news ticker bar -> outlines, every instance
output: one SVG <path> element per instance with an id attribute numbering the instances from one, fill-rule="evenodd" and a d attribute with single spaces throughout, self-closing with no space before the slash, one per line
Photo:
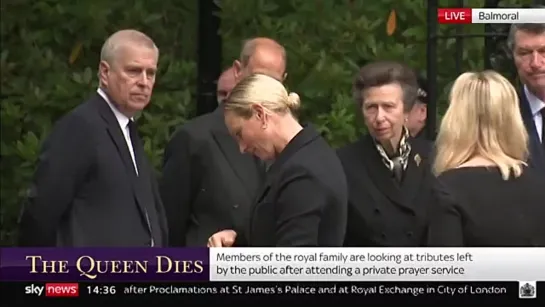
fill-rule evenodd
<path id="1" fill-rule="evenodd" d="M 438 8 L 438 22 L 442 24 L 501 24 L 524 23 L 545 23 L 545 8 L 490 8 L 486 9 L 476 8 Z"/>
<path id="2" fill-rule="evenodd" d="M 223 302 L 232 298 L 246 298 L 250 296 L 257 298 L 270 299 L 278 298 L 289 299 L 315 299 L 334 298 L 336 302 L 357 298 L 365 298 L 379 301 L 392 300 L 415 301 L 438 300 L 477 302 L 499 302 L 527 300 L 540 301 L 545 300 L 545 282 L 379 282 L 339 282 L 335 283 L 325 282 L 285 282 L 281 283 L 269 282 L 255 282 L 249 283 L 231 282 L 163 283 L 65 283 L 53 282 L 49 283 L 25 282 L 1 282 L 2 297 L 7 299 L 12 298 L 18 299 L 47 301 L 55 298 L 70 299 L 76 298 L 86 300 L 95 298 L 106 299 L 131 299 L 162 298 L 170 300 L 190 299 L 195 301 L 221 299 Z"/>
<path id="3" fill-rule="evenodd" d="M 545 268 L 545 248 L 380 248 L 255 248 L 133 249 L 13 249 L 0 249 L 0 275 L 3 281 L 66 282 L 187 282 L 394 282 L 425 282 L 532 281 L 545 280 L 545 271 L 537 268 Z"/>

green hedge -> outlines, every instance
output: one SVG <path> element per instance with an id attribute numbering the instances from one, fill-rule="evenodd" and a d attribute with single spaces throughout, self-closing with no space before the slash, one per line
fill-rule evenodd
<path id="1" fill-rule="evenodd" d="M 1 217 L 0 245 L 13 244 L 20 205 L 33 173 L 40 145 L 57 119 L 89 96 L 96 88 L 96 75 L 100 46 L 108 35 L 121 28 L 135 28 L 146 32 L 156 41 L 161 51 L 160 70 L 152 105 L 143 113 L 140 126 L 147 152 L 159 172 L 163 148 L 174 128 L 194 115 L 196 95 L 197 1 L 165 0 L 161 1 L 123 0 L 115 2 L 100 0 L 60 4 L 52 0 L 33 1 L 21 0 L 3 2 L 3 10 L 10 12 L 2 16 L 1 40 L 4 48 L 0 56 L 2 70 L 1 97 Z M 303 118 L 314 122 L 324 131 L 332 145 L 339 146 L 355 138 L 361 128 L 356 118 L 350 94 L 350 85 L 359 62 L 385 58 L 402 60 L 424 71 L 426 60 L 425 0 L 404 1 L 322 0 L 258 0 L 254 1 L 224 0 L 218 1 L 221 8 L 224 65 L 229 65 L 238 55 L 242 40 L 254 36 L 269 36 L 279 40 L 288 50 L 288 87 L 301 95 L 303 102 Z M 441 41 L 438 52 L 440 67 L 439 85 L 443 87 L 454 78 L 453 40 Z M 466 41 L 463 60 L 465 70 L 482 68 L 482 38 Z M 386 20 L 393 9 L 396 13 L 396 30 L 390 37 L 386 32 Z M 483 32 L 482 25 L 469 25 L 464 30 L 475 33 Z M 465 1 L 473 7 L 481 7 L 484 1 Z M 453 27 L 440 26 L 441 34 L 452 32 Z M 525 4 L 532 1 L 512 0 L 504 4 Z M 449 1 L 439 1 L 445 6 Z"/>

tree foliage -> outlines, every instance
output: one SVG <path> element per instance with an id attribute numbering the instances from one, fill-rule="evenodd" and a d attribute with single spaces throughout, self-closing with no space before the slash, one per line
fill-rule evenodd
<path id="1" fill-rule="evenodd" d="M 159 74 L 152 104 L 142 115 L 139 122 L 147 153 L 159 172 L 164 147 L 175 127 L 193 116 L 196 99 L 197 1 L 164 0 L 160 1 L 122 0 L 115 2 L 103 0 L 85 1 L 56 1 L 4 0 L 2 19 L 0 64 L 2 68 L 1 83 L 1 222 L 0 244 L 9 246 L 13 241 L 20 206 L 31 179 L 41 144 L 56 120 L 92 94 L 97 86 L 96 76 L 101 44 L 109 34 L 123 28 L 134 28 L 145 32 L 153 38 L 161 50 Z M 257 0 L 253 1 L 221 0 L 221 34 L 223 38 L 225 65 L 229 65 L 239 54 L 242 40 L 256 36 L 267 36 L 277 39 L 286 47 L 288 54 L 288 88 L 301 94 L 303 102 L 302 118 L 315 124 L 322 130 L 333 146 L 339 146 L 356 138 L 361 129 L 350 91 L 353 76 L 362 63 L 380 59 L 394 59 L 403 61 L 424 72 L 426 65 L 426 0 L 409 1 L 313 0 Z M 440 88 L 445 88 L 456 76 L 453 39 L 439 41 L 438 55 Z M 479 69 L 483 63 L 483 39 L 467 39 L 464 46 L 462 70 Z M 463 27 L 466 33 L 482 33 L 483 26 L 469 25 Z M 455 31 L 453 26 L 439 26 L 439 35 L 446 35 Z M 526 0 L 503 1 L 504 6 L 528 4 Z M 465 1 L 467 6 L 482 7 L 484 0 Z M 439 1 L 441 7 L 451 5 L 448 1 Z"/>
<path id="2" fill-rule="evenodd" d="M 2 72 L 1 93 L 2 97 L 1 112 L 1 224 L 0 241 L 4 244 L 11 244 L 21 204 L 32 176 L 41 144 L 57 119 L 93 94 L 97 87 L 96 77 L 101 45 L 112 32 L 124 28 L 135 28 L 143 31 L 153 37 L 161 51 L 159 75 L 152 105 L 139 120 L 147 152 L 155 165 L 159 166 L 163 148 L 173 127 L 193 115 L 196 77 L 195 49 L 196 33 L 196 2 L 164 1 L 120 1 L 116 2 L 100 0 L 90 1 L 55 1 L 5 0 L 2 9 L 10 14 L 2 14 L 1 40 L 4 47 L 0 57 Z"/>

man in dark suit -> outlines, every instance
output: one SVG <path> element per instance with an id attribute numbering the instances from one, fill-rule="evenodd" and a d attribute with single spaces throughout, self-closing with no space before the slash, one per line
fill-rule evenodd
<path id="1" fill-rule="evenodd" d="M 166 220 L 153 170 L 145 157 L 144 150 L 133 120 L 135 113 L 141 111 L 149 104 L 155 80 L 159 51 L 152 40 L 145 34 L 134 30 L 121 30 L 108 38 L 102 48 L 99 69 L 100 86 L 96 94 L 62 118 L 56 125 L 43 146 L 32 187 L 29 192 L 29 198 L 23 209 L 20 228 L 20 242 L 21 246 L 66 247 L 128 247 L 167 246 L 167 232 Z"/>
<path id="2" fill-rule="evenodd" d="M 429 98 L 427 94 L 427 80 L 422 77 L 418 77 L 418 93 L 417 99 L 414 104 L 410 112 L 408 113 L 406 126 L 410 133 L 412 137 L 417 138 L 421 138 L 427 140 L 429 139 L 426 133 L 427 106 Z"/>
<path id="3" fill-rule="evenodd" d="M 349 193 L 347 231 L 344 245 L 361 247 L 368 246 L 390 247 L 413 246 L 423 246 L 426 241 L 428 207 L 434 205 L 432 190 L 434 179 L 430 170 L 430 161 L 431 145 L 429 141 L 410 137 L 409 131 L 405 126 L 408 113 L 412 108 L 418 94 L 417 80 L 413 71 L 402 63 L 390 62 L 375 62 L 366 65 L 361 69 L 354 82 L 354 94 L 357 105 L 363 114 L 368 133 L 355 142 L 339 149 L 338 154 L 343 165 L 347 180 Z"/>
<path id="4" fill-rule="evenodd" d="M 225 124 L 222 104 L 216 111 L 196 118 L 182 126 L 173 136 L 165 150 L 163 176 L 161 183 L 161 194 L 167 213 L 171 246 L 206 246 L 208 238 L 214 233 L 223 229 L 238 228 L 245 224 L 249 214 L 249 210 L 256 193 L 262 182 L 264 174 L 263 163 L 258 159 L 247 154 L 242 154 L 236 142 L 229 133 Z M 248 75 L 258 72 L 265 73 L 279 80 L 283 80 L 285 76 L 286 54 L 284 48 L 276 42 L 267 38 L 255 38 L 245 42 L 239 59 L 233 63 L 233 72 L 237 83 Z"/>
<path id="5" fill-rule="evenodd" d="M 545 50 L 545 24 L 513 24 L 508 37 L 508 44 L 511 50 L 516 68 L 523 87 L 519 93 L 520 101 L 520 110 L 529 135 L 529 145 L 530 157 L 529 162 L 531 166 L 538 169 L 545 175 Z"/>

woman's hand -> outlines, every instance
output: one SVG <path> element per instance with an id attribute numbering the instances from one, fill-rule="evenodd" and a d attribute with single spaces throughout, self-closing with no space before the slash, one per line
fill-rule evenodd
<path id="1" fill-rule="evenodd" d="M 235 231 L 231 230 L 223 230 L 212 235 L 208 240 L 207 247 L 231 247 L 234 243 L 237 235 Z"/>

